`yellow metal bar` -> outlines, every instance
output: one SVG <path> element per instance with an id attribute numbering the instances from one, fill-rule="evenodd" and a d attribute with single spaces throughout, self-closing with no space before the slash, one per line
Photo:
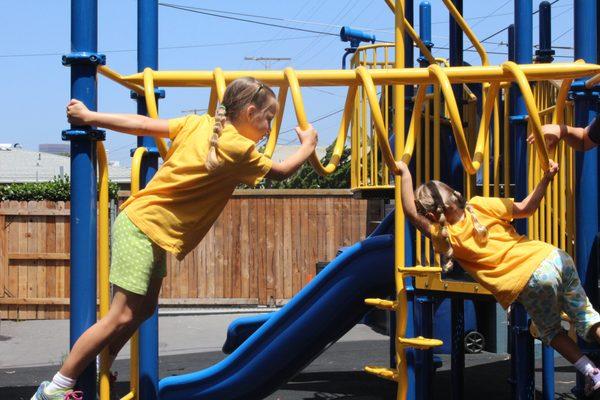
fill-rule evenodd
<path id="1" fill-rule="evenodd" d="M 278 110 L 273 123 L 273 127 L 270 132 L 267 144 L 265 148 L 264 153 L 267 157 L 271 158 L 274 152 L 280 131 L 281 125 L 283 118 L 288 90 L 288 86 L 281 86 L 278 93 Z"/>
<path id="2" fill-rule="evenodd" d="M 494 112 L 493 116 L 494 118 L 494 133 L 493 146 L 494 172 L 494 197 L 500 197 L 500 131 L 500 126 L 499 103 L 497 98 L 494 103 Z"/>
<path id="3" fill-rule="evenodd" d="M 489 65 L 489 62 L 487 54 L 484 48 L 479 41 L 474 33 L 468 25 L 460 13 L 453 4 L 451 0 L 442 0 L 448 9 L 453 18 L 460 27 L 469 39 L 471 43 L 476 49 L 481 59 L 482 65 L 486 66 Z"/>
<path id="4" fill-rule="evenodd" d="M 528 81 L 520 66 L 511 61 L 507 61 L 501 65 L 505 70 L 511 73 L 515 79 L 520 89 L 527 108 L 532 129 L 535 139 L 535 143 L 542 170 L 548 170 L 549 166 L 548 161 L 548 153 L 542 133 L 541 123 L 533 95 Z"/>
<path id="5" fill-rule="evenodd" d="M 399 381 L 397 396 L 397 400 L 406 400 L 408 391 L 408 371 L 406 361 L 406 353 L 398 338 L 406 336 L 408 308 L 406 289 L 403 274 L 396 271 L 395 275 L 396 295 L 399 306 L 396 315 L 396 359 Z M 396 175 L 394 181 L 394 188 L 396 209 L 395 216 L 395 265 L 404 265 L 405 252 L 404 247 L 404 226 L 405 222 L 401 204 L 401 180 L 397 176 L 399 171 L 396 167 L 393 156 L 387 142 L 382 144 L 382 154 L 391 171 Z M 395 85 L 393 92 L 394 122 L 395 154 L 402 154 L 404 150 L 405 118 L 404 110 L 405 104 L 405 91 L 403 85 Z M 404 56 L 404 38 L 403 34 L 405 25 L 404 0 L 396 0 L 394 13 L 395 17 L 395 59 L 394 68 L 399 69 L 404 68 L 405 63 Z M 369 95 L 369 101 L 374 98 L 374 90 L 371 76 L 366 76 L 365 71 L 355 71 L 360 75 Z M 379 115 L 373 114 L 374 117 L 379 117 L 379 121 L 376 121 L 379 135 L 384 133 L 379 131 L 384 125 L 381 120 L 380 110 Z M 373 112 L 373 103 L 371 107 Z"/>
<path id="6" fill-rule="evenodd" d="M 139 335 L 137 331 L 131 338 L 130 343 L 131 362 L 130 363 L 130 389 L 132 396 L 130 399 L 137 399 L 137 393 L 139 393 Z M 141 167 L 143 158 L 147 152 L 146 147 L 137 147 L 132 158 L 131 173 L 131 194 L 134 195 L 140 190 L 140 183 Z"/>
<path id="7" fill-rule="evenodd" d="M 510 133 L 510 87 L 506 87 L 504 90 L 504 99 L 503 122 L 503 136 L 504 140 L 503 147 L 503 165 L 504 187 L 504 197 L 510 197 L 510 145 L 509 141 Z"/>
<path id="8" fill-rule="evenodd" d="M 554 79 L 558 80 L 568 78 L 580 78 L 600 72 L 600 65 L 584 63 L 553 63 L 551 64 L 524 64 L 518 65 L 525 76 L 526 80 L 533 81 Z M 444 71 L 451 83 L 496 82 L 494 81 L 511 82 L 515 81 L 514 75 L 501 66 L 465 66 L 444 68 Z M 376 85 L 387 84 L 430 84 L 435 83 L 435 79 L 425 68 L 400 68 L 396 67 L 388 69 L 372 69 L 368 73 Z M 154 81 L 156 85 L 168 87 L 176 86 L 181 87 L 211 87 L 214 81 L 214 75 L 212 71 L 153 71 Z M 303 86 L 346 86 L 354 83 L 357 78 L 356 70 L 302 70 L 294 72 L 298 81 Z M 272 86 L 286 85 L 288 81 L 284 71 L 266 70 L 258 71 L 230 71 L 224 72 L 225 82 L 229 83 L 235 79 L 250 75 Z M 123 77 L 124 81 L 138 85 L 143 83 L 143 73 L 138 73 Z"/>
<path id="9" fill-rule="evenodd" d="M 100 320 L 108 314 L 110 302 L 109 263 L 109 215 L 108 164 L 107 157 L 104 145 L 102 141 L 97 141 L 97 148 L 98 167 L 99 177 L 99 198 L 98 209 L 99 241 L 98 256 L 99 300 L 99 314 Z M 110 395 L 109 376 L 109 353 L 107 347 L 102 350 L 100 357 L 99 386 L 99 396 L 100 400 L 109 400 Z"/>
<path id="10" fill-rule="evenodd" d="M 330 174 L 336 169 L 344 149 L 348 127 L 351 119 L 351 113 L 357 88 L 353 83 L 348 88 L 348 92 L 341 124 L 330 161 L 326 166 L 322 165 L 315 151 L 310 157 L 309 161 L 317 173 L 322 176 Z M 309 124 L 305 113 L 303 100 L 295 70 L 287 67 L 284 72 L 290 89 L 294 106 L 296 117 L 299 125 L 301 129 L 308 129 Z"/>
<path id="11" fill-rule="evenodd" d="M 149 116 L 154 119 L 159 119 L 158 112 L 156 102 L 155 89 L 152 70 L 149 68 L 144 68 L 143 75 L 144 92 L 147 111 Z M 165 161 L 168 151 L 167 145 L 164 140 L 160 138 L 155 137 L 154 140 L 160 155 Z"/>
<path id="12" fill-rule="evenodd" d="M 132 84 L 124 80 L 122 75 L 118 74 L 118 73 L 107 66 L 103 65 L 97 67 L 98 73 L 115 82 L 120 84 L 125 87 L 135 92 L 140 95 L 144 95 L 144 87 L 136 84 Z"/>
<path id="13" fill-rule="evenodd" d="M 422 106 L 423 104 L 427 87 L 426 85 L 419 86 L 415 97 L 411 120 L 408 134 L 401 159 L 408 165 L 410 162 L 414 148 L 415 142 L 420 137 L 421 133 Z"/>

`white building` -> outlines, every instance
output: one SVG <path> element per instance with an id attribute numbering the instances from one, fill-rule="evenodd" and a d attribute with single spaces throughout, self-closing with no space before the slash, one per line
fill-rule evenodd
<path id="1" fill-rule="evenodd" d="M 12 145 L 0 145 L 0 184 L 12 183 L 35 182 L 44 182 L 53 180 L 55 177 L 70 176 L 70 158 L 65 156 L 16 148 Z M 122 167 L 109 165 L 109 179 L 123 187 L 129 186 L 130 181 L 130 169 Z"/>

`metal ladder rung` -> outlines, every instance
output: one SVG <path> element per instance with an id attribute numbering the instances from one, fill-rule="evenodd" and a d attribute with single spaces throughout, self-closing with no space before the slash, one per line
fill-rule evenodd
<path id="1" fill-rule="evenodd" d="M 432 274 L 439 274 L 443 271 L 441 267 L 417 266 L 416 266 L 414 267 L 397 267 L 398 272 L 406 275 L 417 276 L 426 276 Z"/>
<path id="2" fill-rule="evenodd" d="M 368 298 L 370 299 L 365 299 L 365 304 L 381 309 L 394 311 L 397 307 L 398 303 L 394 301 L 375 298 Z"/>
<path id="3" fill-rule="evenodd" d="M 400 382 L 399 376 L 397 370 L 383 367 L 370 366 L 366 366 L 364 369 L 366 372 L 377 376 L 384 379 L 390 380 L 396 382 Z"/>
<path id="4" fill-rule="evenodd" d="M 443 346 L 443 341 L 437 339 L 425 338 L 420 336 L 415 338 L 397 338 L 400 344 L 405 347 L 410 347 L 422 350 L 426 350 L 434 347 Z"/>

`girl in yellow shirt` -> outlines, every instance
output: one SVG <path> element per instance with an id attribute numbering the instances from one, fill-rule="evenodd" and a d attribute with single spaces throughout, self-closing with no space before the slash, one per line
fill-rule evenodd
<path id="1" fill-rule="evenodd" d="M 453 259 L 458 260 L 465 271 L 492 293 L 505 309 L 516 300 L 523 304 L 538 329 L 540 340 L 554 348 L 586 376 L 586 392 L 590 393 L 600 388 L 600 370 L 581 352 L 576 343 L 567 336 L 561 326 L 561 311 L 565 310 L 582 339 L 600 341 L 600 315 L 593 308 L 582 287 L 572 259 L 568 254 L 544 242 L 529 239 L 517 233 L 510 223 L 513 219 L 526 218 L 536 211 L 548 185 L 558 170 L 558 165 L 550 160 L 550 168 L 533 192 L 521 202 L 516 202 L 512 199 L 475 197 L 467 202 L 460 193 L 439 181 L 431 181 L 422 185 L 413 193 L 412 177 L 405 163 L 399 161 L 398 166 L 401 172 L 402 204 L 405 215 L 416 228 L 432 240 L 434 250 L 442 255 L 442 268 L 447 271 L 453 267 Z"/>
<path id="2" fill-rule="evenodd" d="M 169 251 L 180 260 L 197 246 L 222 211 L 236 186 L 242 183 L 254 186 L 264 177 L 280 180 L 292 176 L 314 151 L 317 141 L 317 132 L 311 127 L 304 131 L 296 128 L 301 145 L 298 151 L 281 163 L 274 162 L 257 151 L 254 145 L 270 132 L 270 124 L 277 112 L 278 103 L 272 90 L 255 78 L 239 78 L 229 84 L 214 118 L 208 115 L 194 115 L 170 120 L 152 119 L 145 116 L 92 112 L 79 100 L 71 100 L 67 106 L 68 121 L 74 125 L 92 125 L 130 134 L 171 139 L 171 146 L 164 162 L 147 186 L 125 202 L 113 226 L 110 280 L 116 288 L 109 313 L 86 331 L 75 344 L 60 370 L 50 382 L 43 382 L 32 399 L 52 400 L 78 397 L 79 393 L 73 391 L 74 384 L 84 369 L 108 345 L 111 364 L 118 352 L 143 321 L 153 315 L 166 268 L 164 250 Z"/>

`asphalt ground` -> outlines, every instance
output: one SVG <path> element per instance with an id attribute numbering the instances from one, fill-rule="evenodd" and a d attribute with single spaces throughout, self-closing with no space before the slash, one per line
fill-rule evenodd
<path id="1" fill-rule="evenodd" d="M 290 381 L 281 385 L 278 390 L 266 398 L 272 400 L 323 400 L 328 399 L 379 400 L 396 399 L 396 383 L 376 378 L 362 371 L 366 364 L 386 366 L 389 361 L 387 338 L 374 332 L 362 325 L 358 325 L 344 338 L 330 347 Z M 49 378 L 56 372 L 59 363 L 47 363 L 42 346 L 48 346 L 47 338 L 62 341 L 66 340 L 61 333 L 68 322 L 37 321 L 28 323 L 15 323 L 7 328 L 9 322 L 3 321 L 4 326 L 0 327 L 0 400 L 29 400 L 40 382 Z M 223 327 L 240 315 L 212 315 L 214 316 L 161 317 L 161 336 L 160 377 L 182 374 L 207 368 L 226 357 L 219 349 L 224 335 Z M 510 363 L 508 355 L 504 354 L 481 353 L 467 356 L 464 375 L 465 399 L 503 400 L 511 397 L 509 381 Z M 574 399 L 571 390 L 575 383 L 574 369 L 561 358 L 557 358 L 555 375 L 556 399 Z M 432 389 L 435 399 L 450 399 L 450 356 L 441 355 L 443 364 L 436 374 Z M 128 392 L 128 360 L 120 357 L 113 366 L 119 375 L 117 386 L 118 394 L 123 395 Z M 541 391 L 541 360 L 536 360 L 536 388 Z M 23 350 L 29 357 L 10 358 L 9 354 Z M 187 327 L 183 337 L 173 337 L 182 326 Z M 45 325 L 50 326 L 53 334 L 38 328 Z M 204 330 L 196 332 L 193 327 L 204 326 Z M 210 331 L 219 331 L 219 333 L 210 335 Z M 541 394 L 537 393 L 536 398 L 541 398 Z M 199 342 L 207 342 L 200 347 Z"/>

